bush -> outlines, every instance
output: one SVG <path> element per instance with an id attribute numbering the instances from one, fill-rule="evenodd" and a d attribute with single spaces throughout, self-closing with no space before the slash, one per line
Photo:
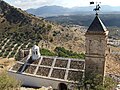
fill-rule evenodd
<path id="1" fill-rule="evenodd" d="M 2 52 L 3 53 L 6 51 L 3 49 Z"/>
<path id="2" fill-rule="evenodd" d="M 7 76 L 7 72 L 6 74 L 5 72 L 1 74 L 0 77 L 0 90 L 19 90 L 19 89 L 21 85 L 20 81 L 16 80 L 15 78 L 11 77 L 8 75 Z"/>
<path id="3" fill-rule="evenodd" d="M 8 45 L 12 44 L 11 43 L 10 40 L 7 44 Z"/>
<path id="4" fill-rule="evenodd" d="M 15 55 L 16 51 L 13 51 L 10 55 L 10 57 L 13 57 Z"/>
<path id="5" fill-rule="evenodd" d="M 8 47 L 6 51 L 10 51 L 8 52 L 12 51 L 12 48 Z"/>
<path id="6" fill-rule="evenodd" d="M 54 53 L 49 50 L 42 48 L 41 50 L 40 48 L 40 52 L 42 55 L 49 56 L 56 56 Z"/>
<path id="7" fill-rule="evenodd" d="M 12 58 L 14 56 L 10 55 L 9 56 L 8 58 Z"/>
<path id="8" fill-rule="evenodd" d="M 28 46 L 28 48 L 32 48 L 34 44 L 32 43 L 31 42 Z"/>
<path id="9" fill-rule="evenodd" d="M 2 51 L 0 54 L 0 57 L 2 57 Z"/>
<path id="10" fill-rule="evenodd" d="M 20 47 L 23 49 L 24 49 L 26 45 L 24 44 Z"/>
<path id="11" fill-rule="evenodd" d="M 4 55 L 6 57 L 9 53 L 7 50 Z"/>
<path id="12" fill-rule="evenodd" d="M 18 46 L 14 47 L 14 50 L 17 50 L 18 48 Z"/>
<path id="13" fill-rule="evenodd" d="M 5 44 L 3 43 L 0 45 L 3 46 Z"/>
<path id="14" fill-rule="evenodd" d="M 14 46 L 14 44 L 13 44 L 9 47 L 13 48 Z"/>
<path id="15" fill-rule="evenodd" d="M 85 55 L 83 53 L 79 54 L 75 52 L 67 50 L 63 47 L 56 47 L 55 50 L 54 50 L 59 57 L 63 57 L 74 58 L 79 58 L 82 59 L 80 58 L 84 59 L 85 57 Z"/>
<path id="16" fill-rule="evenodd" d="M 19 54 L 18 52 L 15 56 L 15 60 L 17 60 L 18 62 L 19 58 Z"/>
<path id="17" fill-rule="evenodd" d="M 103 85 L 103 76 L 99 74 L 93 74 L 93 73 L 89 73 L 89 76 L 88 76 L 89 78 L 86 79 L 85 82 L 86 84 L 90 84 L 90 90 L 113 90 L 114 87 L 116 86 L 117 82 L 111 78 L 107 76 L 105 77 L 105 79 L 104 79 L 104 85 Z M 87 75 L 88 75 L 88 74 Z"/>

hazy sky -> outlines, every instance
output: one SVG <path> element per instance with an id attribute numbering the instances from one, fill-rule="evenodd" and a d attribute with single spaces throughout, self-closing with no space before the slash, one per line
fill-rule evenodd
<path id="1" fill-rule="evenodd" d="M 89 3 L 91 1 L 97 2 L 95 1 L 100 2 L 101 2 L 101 5 L 105 5 L 116 6 L 120 6 L 120 0 L 3 0 L 14 6 L 19 8 L 26 9 L 31 8 L 35 8 L 47 5 L 57 5 L 67 7 L 71 7 L 80 6 L 78 7 L 83 6 L 90 6 Z"/>

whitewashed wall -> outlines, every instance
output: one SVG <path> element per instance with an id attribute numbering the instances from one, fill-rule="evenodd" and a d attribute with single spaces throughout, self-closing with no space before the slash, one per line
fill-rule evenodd
<path id="1" fill-rule="evenodd" d="M 8 73 L 9 75 L 14 77 L 19 80 L 22 81 L 22 84 L 28 86 L 39 87 L 46 86 L 44 87 L 52 86 L 52 88 L 57 89 L 58 89 L 58 87 L 59 83 L 63 83 L 67 85 L 68 89 L 69 88 L 73 85 L 72 84 L 68 84 L 67 82 L 55 80 L 48 79 L 36 77 L 27 75 L 19 74 L 9 71 Z"/>

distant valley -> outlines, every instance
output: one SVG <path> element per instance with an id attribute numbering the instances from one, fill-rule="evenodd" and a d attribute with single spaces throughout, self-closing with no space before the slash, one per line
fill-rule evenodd
<path id="1" fill-rule="evenodd" d="M 46 17 L 45 19 L 55 22 L 61 24 L 68 25 L 72 24 L 71 25 L 73 24 L 74 25 L 87 26 L 88 27 L 94 18 L 95 16 L 95 14 L 82 15 L 80 14 L 78 15 L 70 15 L 66 16 L 62 15 L 60 16 L 56 16 Z M 119 23 L 120 19 L 120 14 L 101 14 L 99 15 L 100 17 L 107 27 L 111 27 L 111 26 L 113 27 L 117 26 L 115 27 L 120 27 L 120 21 Z"/>
<path id="2" fill-rule="evenodd" d="M 73 25 L 81 26 L 85 26 L 86 28 L 89 27 L 89 26 L 93 20 L 95 16 L 95 14 L 91 14 L 87 15 L 75 15 L 61 16 L 54 16 L 44 18 L 46 19 L 53 22 L 60 24 L 64 26 L 75 26 Z M 109 37 L 114 37 L 112 38 L 120 39 L 120 14 L 101 14 L 99 15 L 101 19 L 110 32 L 109 35 Z"/>
<path id="3" fill-rule="evenodd" d="M 69 15 L 84 14 L 82 15 L 87 14 L 93 14 L 94 13 L 93 10 L 95 7 L 94 6 L 82 7 L 78 7 L 68 8 L 60 6 L 52 5 L 54 6 L 45 6 L 34 9 L 31 8 L 31 9 L 26 10 L 27 12 L 32 14 L 35 15 L 42 17 L 56 16 L 63 15 Z M 120 7 L 118 6 L 119 7 L 115 7 L 104 5 L 102 5 L 100 11 L 101 9 L 100 13 L 103 14 L 112 14 L 112 13 L 116 14 L 120 14 Z"/>
<path id="4" fill-rule="evenodd" d="M 60 24 L 67 24 L 65 25 L 71 24 L 83 26 L 89 26 L 93 19 L 94 19 L 95 13 L 93 10 L 95 8 L 94 6 L 82 7 L 78 7 L 68 8 L 60 6 L 52 5 L 54 6 L 45 6 L 34 9 L 29 9 L 25 11 L 27 12 L 34 15 L 41 17 L 43 17 L 48 20 L 53 21 Z M 120 7 L 118 6 L 115 7 L 106 5 L 102 5 L 99 12 L 100 15 L 99 15 L 107 27 L 112 27 L 110 26 L 114 27 L 115 26 L 120 27 Z"/>

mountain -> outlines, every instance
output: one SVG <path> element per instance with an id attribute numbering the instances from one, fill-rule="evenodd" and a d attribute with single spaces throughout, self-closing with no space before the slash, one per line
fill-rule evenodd
<path id="1" fill-rule="evenodd" d="M 72 25 L 73 24 L 74 25 L 87 26 L 88 27 L 93 19 L 94 19 L 95 15 L 94 14 L 82 15 L 78 14 L 80 15 L 73 15 L 63 16 L 65 15 L 61 16 L 56 16 L 46 17 L 45 19 L 49 20 L 50 21 L 65 25 L 67 25 L 71 24 Z M 99 15 L 102 20 L 106 25 L 107 27 L 111 27 L 111 26 L 113 27 L 118 26 L 116 27 L 120 27 L 120 21 L 119 23 L 120 19 L 120 14 L 116 14 L 118 13 L 114 14 L 116 13 L 112 14 L 99 14 Z"/>
<path id="2" fill-rule="evenodd" d="M 95 13 L 91 11 L 96 7 L 92 6 L 84 7 L 80 7 L 66 8 L 61 6 L 57 6 L 53 5 L 55 6 L 45 6 L 35 9 L 30 9 L 26 10 L 27 12 L 35 15 L 44 17 L 53 16 L 64 15 L 68 15 L 83 14 L 91 14 Z M 102 5 L 101 8 L 101 13 L 114 13 L 112 12 L 116 13 L 120 13 L 120 7 L 119 6 L 115 7 L 106 5 Z"/>
<path id="3" fill-rule="evenodd" d="M 94 14 L 91 14 L 87 15 L 73 15 L 63 16 L 65 15 L 61 16 L 56 16 L 48 17 L 44 18 L 50 21 L 58 23 L 64 26 L 69 26 L 67 25 L 72 26 L 84 26 L 89 27 L 90 23 L 92 23 L 93 20 L 95 16 Z M 109 36 L 110 37 L 118 39 L 120 39 L 120 14 L 99 14 L 99 16 L 105 25 L 108 29 L 110 31 Z"/>
<path id="4" fill-rule="evenodd" d="M 36 44 L 40 46 L 39 47 L 48 49 L 52 51 L 57 47 L 63 47 L 68 50 L 74 51 L 75 52 L 79 52 L 79 53 L 84 51 L 84 38 L 83 33 L 80 32 L 80 30 L 76 30 L 71 28 L 65 27 L 44 19 L 27 13 L 27 12 L 20 9 L 14 7 L 5 2 L 0 0 L 0 57 L 15 57 L 20 49 L 29 48 Z"/>
<path id="5" fill-rule="evenodd" d="M 69 12 L 70 9 L 69 8 L 65 8 L 60 6 L 53 5 L 55 6 L 45 6 L 35 9 L 28 9 L 27 12 L 28 12 L 35 15 L 39 16 L 43 16 L 43 17 L 47 16 L 51 16 L 55 15 L 53 16 L 64 14 L 70 13 Z"/>

